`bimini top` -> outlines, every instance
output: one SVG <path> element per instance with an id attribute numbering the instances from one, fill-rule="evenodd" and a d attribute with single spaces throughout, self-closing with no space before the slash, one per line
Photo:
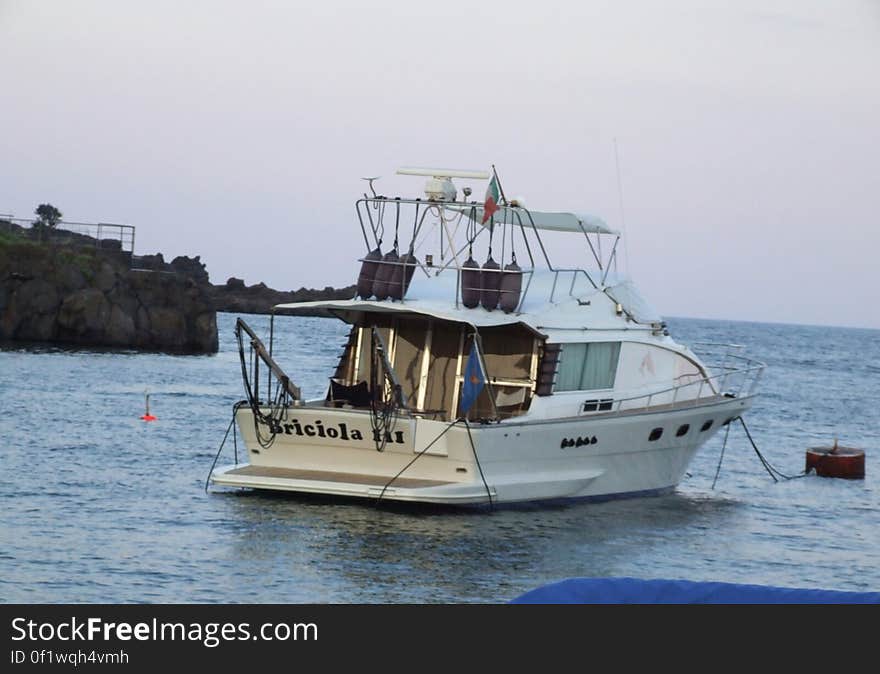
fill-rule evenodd
<path id="1" fill-rule="evenodd" d="M 619 235 L 618 231 L 612 229 L 599 217 L 581 213 L 533 211 L 520 206 L 501 206 L 500 210 L 493 214 L 493 219 L 495 223 L 519 224 L 529 228 L 533 223 L 536 229 L 553 231 Z M 450 206 L 450 208 L 464 212 L 468 217 L 476 222 L 481 223 L 483 219 L 484 209 L 482 205 L 475 205 L 471 207 Z M 488 226 L 488 220 L 483 226 Z"/>

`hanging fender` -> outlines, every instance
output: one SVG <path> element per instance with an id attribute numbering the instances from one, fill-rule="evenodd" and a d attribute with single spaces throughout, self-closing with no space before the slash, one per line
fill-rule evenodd
<path id="1" fill-rule="evenodd" d="M 409 252 L 399 257 L 399 264 L 394 266 L 392 276 L 389 282 L 388 292 L 390 297 L 397 300 L 402 300 L 407 292 L 414 273 L 419 261 L 417 257 L 411 252 Z"/>
<path id="2" fill-rule="evenodd" d="M 466 308 L 473 309 L 479 305 L 482 288 L 480 266 L 471 256 L 462 264 L 461 273 L 461 294 L 462 302 Z"/>
<path id="3" fill-rule="evenodd" d="M 482 290 L 480 296 L 480 300 L 483 307 L 490 311 L 494 310 L 498 306 L 500 295 L 500 290 L 501 279 L 500 266 L 490 255 L 486 262 L 482 265 L 481 279 Z"/>
<path id="4" fill-rule="evenodd" d="M 381 248 L 378 246 L 368 253 L 363 259 L 357 281 L 357 295 L 365 300 L 372 296 L 374 282 L 379 265 L 378 261 L 382 259 Z"/>
<path id="5" fill-rule="evenodd" d="M 396 250 L 391 250 L 382 257 L 381 264 L 377 264 L 378 268 L 373 285 L 373 293 L 378 300 L 384 300 L 388 298 L 390 293 L 390 282 L 396 268 L 399 257 Z"/>
<path id="6" fill-rule="evenodd" d="M 500 308 L 506 313 L 510 313 L 516 309 L 520 300 L 522 285 L 522 271 L 514 259 L 511 263 L 505 266 L 501 275 L 500 290 Z"/>

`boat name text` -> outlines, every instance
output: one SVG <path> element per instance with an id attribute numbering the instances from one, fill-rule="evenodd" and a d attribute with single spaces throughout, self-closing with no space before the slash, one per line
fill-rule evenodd
<path id="1" fill-rule="evenodd" d="M 320 420 L 315 420 L 311 423 L 303 423 L 296 419 L 292 419 L 288 422 L 275 422 L 271 430 L 277 434 L 281 433 L 303 437 L 327 438 L 345 441 L 364 441 L 364 434 L 359 428 L 349 428 L 345 422 L 341 422 L 335 425 L 326 425 Z M 405 444 L 405 435 L 403 430 L 385 431 L 384 436 L 384 441 Z M 378 430 L 372 431 L 373 441 L 379 442 L 383 439 Z"/>

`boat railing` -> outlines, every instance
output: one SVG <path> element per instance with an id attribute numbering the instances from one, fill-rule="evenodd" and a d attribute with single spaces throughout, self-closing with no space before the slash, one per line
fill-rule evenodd
<path id="1" fill-rule="evenodd" d="M 503 204 L 494 227 L 477 225 L 476 212 L 483 205 L 477 202 L 443 201 L 366 195 L 356 201 L 356 209 L 367 252 L 379 250 L 393 223 L 394 249 L 399 253 L 407 251 L 416 258 L 406 261 L 358 258 L 361 263 L 368 262 L 380 269 L 392 265 L 406 268 L 407 275 L 424 273 L 426 279 L 439 276 L 447 270 L 456 274 L 455 299 L 456 308 L 462 301 L 462 273 L 470 271 L 505 274 L 520 272 L 523 276 L 520 295 L 513 311 L 520 313 L 529 293 L 537 293 L 548 302 L 557 301 L 566 288 L 568 297 L 576 297 L 603 288 L 610 272 L 616 270 L 619 235 L 611 230 L 591 230 L 578 220 L 578 226 L 598 269 L 554 267 L 531 211 L 517 204 Z M 476 269 L 463 266 L 462 262 L 477 241 L 492 237 L 492 232 L 500 229 L 495 233 L 496 253 L 500 252 L 502 269 Z M 436 229 L 439 233 L 441 261 L 426 253 L 420 261 L 420 249 Z M 395 287 L 396 294 L 388 294 L 394 300 L 410 299 L 409 281 L 404 281 L 403 288 Z M 525 268 L 512 271 L 502 268 L 509 257 L 516 262 L 516 247 Z M 614 243 L 607 258 L 602 254 L 601 236 L 614 235 Z M 535 272 L 540 270 L 541 283 L 533 283 Z M 462 221 L 467 235 L 462 239 Z M 468 230 L 468 220 L 475 229 Z"/>
<path id="2" fill-rule="evenodd" d="M 672 406 L 688 403 L 695 404 L 702 400 L 721 396 L 732 397 L 746 397 L 754 394 L 766 367 L 764 363 L 740 355 L 731 355 L 729 361 L 710 369 L 713 374 L 702 376 L 698 374 L 688 374 L 678 377 L 678 383 L 672 386 L 645 394 L 641 394 L 614 400 L 610 410 L 616 412 L 637 410 L 660 406 Z"/>
<path id="3" fill-rule="evenodd" d="M 576 283 L 580 276 L 583 276 L 590 285 L 595 289 L 600 289 L 593 278 L 587 270 L 580 268 L 560 268 L 551 270 L 554 274 L 552 287 L 550 293 L 549 301 L 554 302 L 556 291 L 560 277 L 560 275 L 571 275 L 571 280 L 568 289 L 568 296 L 573 296 Z"/>
<path id="4" fill-rule="evenodd" d="M 454 303 L 457 309 L 462 304 L 462 289 L 481 291 L 482 287 L 473 288 L 465 286 L 461 277 L 464 272 L 477 271 L 483 274 L 506 274 L 517 273 L 522 275 L 523 280 L 514 312 L 519 313 L 530 291 L 534 290 L 532 281 L 537 270 L 533 268 L 522 268 L 515 272 L 503 268 L 495 269 L 479 269 L 463 267 L 450 260 L 441 266 L 429 265 L 419 259 L 414 262 L 404 262 L 392 260 L 368 260 L 375 265 L 419 269 L 424 273 L 426 278 L 439 275 L 446 271 L 454 273 L 456 277 Z M 597 283 L 596 274 L 582 268 L 559 268 L 547 270 L 552 280 L 549 284 L 549 290 L 542 281 L 539 291 L 547 293 L 546 301 L 554 302 L 564 294 L 569 297 L 580 297 L 579 289 L 599 290 L 605 279 L 605 273 L 600 270 L 598 274 L 604 274 Z M 411 299 L 411 283 L 404 283 L 402 297 L 389 294 L 392 299 Z M 499 287 L 501 296 L 512 291 Z M 362 256 L 357 262 L 363 263 L 367 260 Z"/>

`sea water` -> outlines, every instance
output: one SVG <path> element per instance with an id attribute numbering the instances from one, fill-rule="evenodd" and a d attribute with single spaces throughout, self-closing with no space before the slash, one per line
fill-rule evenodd
<path id="1" fill-rule="evenodd" d="M 732 425 L 717 483 L 712 489 L 725 434 L 721 432 L 703 447 L 677 490 L 668 496 L 487 511 L 372 503 L 283 494 L 204 490 L 205 478 L 243 388 L 233 330 L 235 315 L 219 314 L 220 353 L 207 357 L 5 345 L 0 352 L 0 429 L 2 468 L 0 487 L 0 602 L 502 602 L 545 583 L 576 576 L 619 576 L 720 581 L 849 590 L 880 590 L 880 331 L 670 318 L 671 333 L 681 342 L 734 342 L 749 345 L 746 354 L 768 363 L 756 403 L 745 419 L 762 453 L 784 474 L 802 473 L 806 447 L 839 442 L 867 450 L 866 480 L 852 481 L 807 477 L 774 483 L 760 463 L 741 428 Z M 323 395 L 347 334 L 343 324 L 330 318 L 276 318 L 276 357 L 308 397 Z M 260 335 L 268 332 L 267 316 L 246 318 Z M 155 422 L 143 423 L 145 391 L 149 391 Z M 230 441 L 220 461 L 232 462 Z"/>

